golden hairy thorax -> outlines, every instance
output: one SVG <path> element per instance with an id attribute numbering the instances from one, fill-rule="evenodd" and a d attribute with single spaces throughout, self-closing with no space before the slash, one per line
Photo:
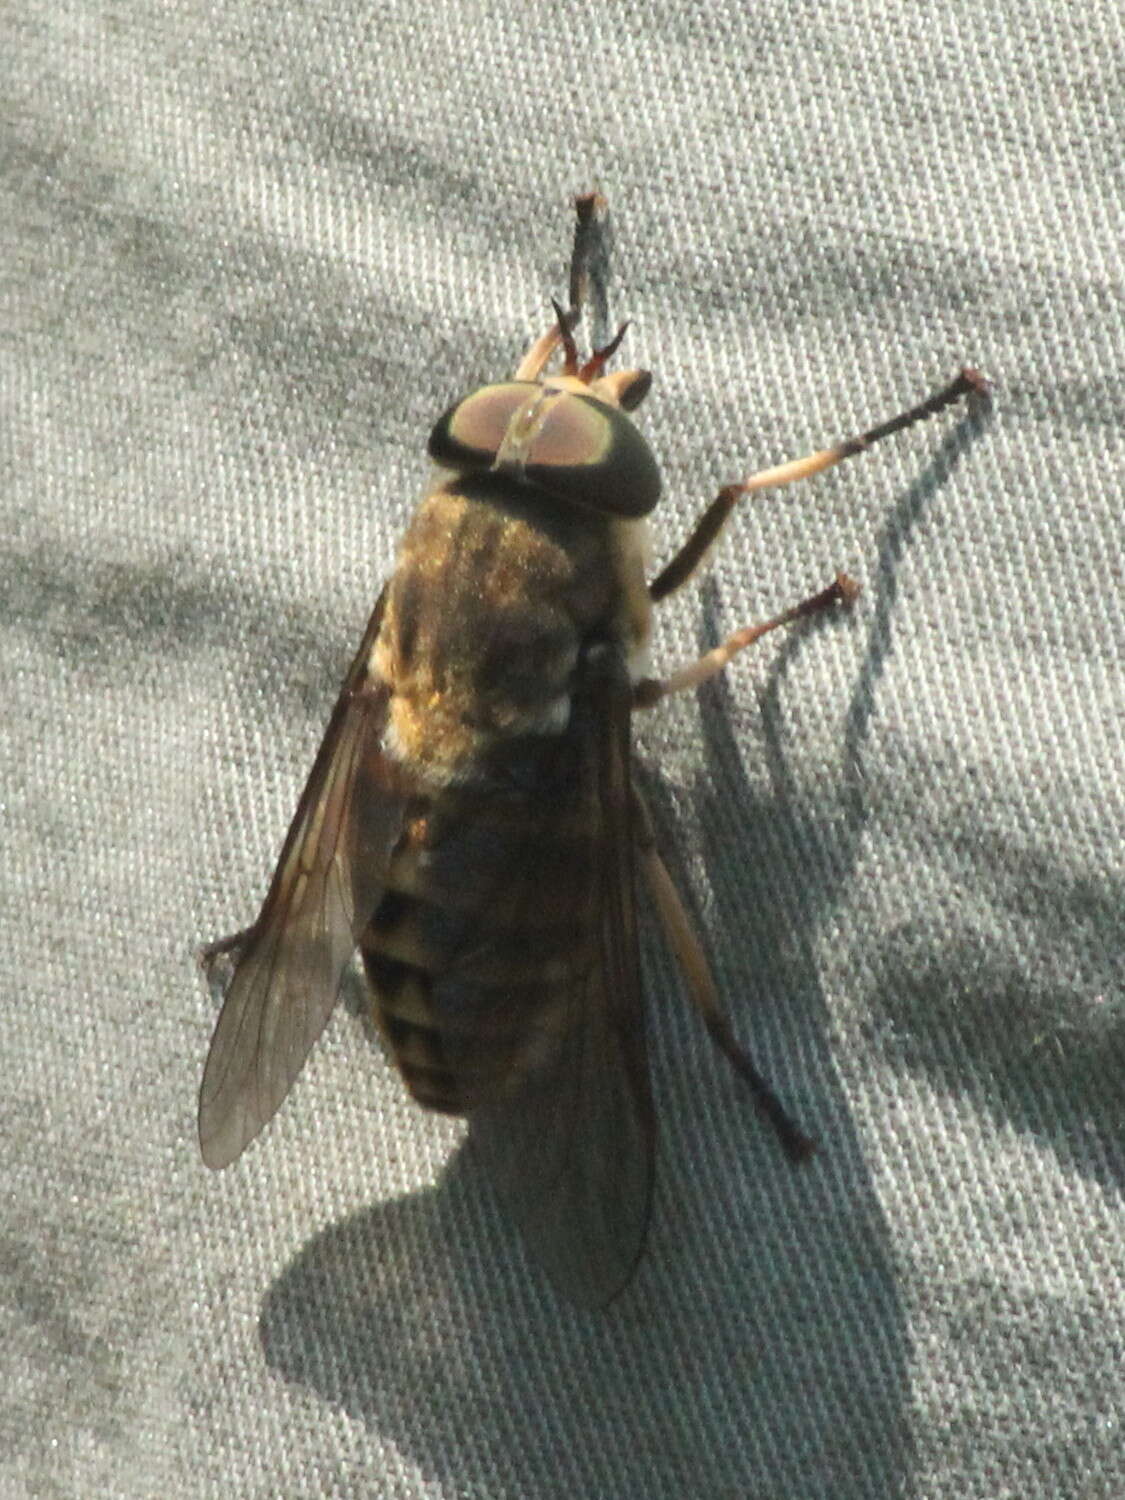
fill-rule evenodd
<path id="1" fill-rule="evenodd" d="M 462 780 L 498 740 L 523 734 L 558 733 L 567 725 L 572 677 L 583 640 L 593 633 L 621 637 L 631 656 L 647 641 L 649 612 L 643 584 L 640 523 L 625 523 L 529 495 L 499 475 L 453 480 L 423 501 L 403 540 L 373 658 L 374 669 L 392 687 L 386 745 L 395 756 L 437 781 Z"/>

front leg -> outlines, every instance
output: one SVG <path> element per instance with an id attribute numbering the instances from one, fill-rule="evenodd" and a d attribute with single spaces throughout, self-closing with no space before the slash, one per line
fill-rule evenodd
<path id="1" fill-rule="evenodd" d="M 659 601 L 686 583 L 696 572 L 719 535 L 739 499 L 754 491 L 783 486 L 818 474 L 847 458 L 865 451 L 881 440 L 937 413 L 966 395 L 987 396 L 989 382 L 977 371 L 966 366 L 950 384 L 926 400 L 862 434 L 802 458 L 760 471 L 744 481 L 724 488 L 703 514 L 686 543 L 649 586 L 650 598 Z"/>

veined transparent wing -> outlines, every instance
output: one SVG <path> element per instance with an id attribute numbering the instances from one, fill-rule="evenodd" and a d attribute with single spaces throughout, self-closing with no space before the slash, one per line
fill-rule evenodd
<path id="1" fill-rule="evenodd" d="M 251 928 L 204 951 L 202 961 L 210 979 L 226 991 L 204 1070 L 199 1099 L 199 1138 L 204 1162 L 217 1169 L 234 1161 L 276 1113 L 328 1019 L 357 938 L 378 901 L 390 851 L 400 828 L 403 797 L 411 790 L 400 766 L 381 751 L 389 688 L 370 671 L 369 661 L 384 610 L 381 596 L 344 683 L 293 820 L 261 912 Z"/>
<path id="2" fill-rule="evenodd" d="M 589 956 L 577 965 L 561 1007 L 552 1006 L 549 1025 L 541 1027 L 505 1086 L 472 1110 L 470 1142 L 484 1158 L 491 1178 L 535 1256 L 562 1293 L 580 1304 L 605 1305 L 628 1283 L 642 1251 L 650 1213 L 656 1127 L 646 1054 L 636 909 L 630 749 L 631 688 L 624 660 L 615 647 L 596 645 L 583 658 L 570 724 L 562 739 L 547 805 L 537 826 L 533 819 L 521 857 L 513 862 L 510 883 L 513 900 L 556 903 L 575 914 L 575 951 Z M 544 867 L 543 851 L 553 849 L 552 826 L 566 831 L 553 844 L 563 852 L 554 869 Z"/>

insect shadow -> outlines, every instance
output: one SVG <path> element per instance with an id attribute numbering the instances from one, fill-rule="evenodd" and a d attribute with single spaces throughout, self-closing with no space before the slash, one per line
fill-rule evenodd
<path id="1" fill-rule="evenodd" d="M 788 1072 L 793 1087 L 806 1072 L 814 1080 L 792 1104 L 821 1135 L 821 1154 L 799 1170 L 786 1161 L 718 1056 L 712 1060 L 688 1005 L 676 1003 L 672 970 L 646 941 L 654 1070 L 662 1133 L 656 1204 L 649 1246 L 634 1283 L 603 1312 L 583 1312 L 560 1300 L 528 1260 L 469 1151 L 458 1149 L 438 1185 L 363 1209 L 315 1236 L 282 1272 L 265 1297 L 258 1329 L 269 1366 L 405 1450 L 432 1481 L 458 1495 L 681 1497 L 685 1494 L 807 1493 L 866 1476 L 856 1493 L 893 1497 L 909 1490 L 908 1371 L 911 1354 L 882 1212 L 833 1074 L 815 945 L 854 872 L 867 816 L 862 760 L 875 697 L 892 634 L 897 567 L 919 518 L 965 452 L 978 423 L 965 418 L 895 507 L 881 535 L 868 647 L 846 711 L 837 785 L 798 785 L 788 767 L 781 732 L 781 693 L 788 670 L 816 633 L 839 628 L 831 621 L 810 622 L 787 637 L 767 673 L 759 730 L 771 784 L 766 796 L 746 779 L 734 725 L 745 720 L 745 671 L 737 687 L 718 679 L 698 694 L 704 754 L 696 790 L 713 902 L 706 921 L 718 978 L 736 1025 L 770 1060 L 798 1037 L 801 1066 Z M 644 786 L 666 836 L 673 797 L 658 769 L 647 771 Z M 704 591 L 705 645 L 719 636 L 714 584 Z"/>
<path id="2" fill-rule="evenodd" d="M 965 818 L 960 808 L 942 822 L 942 861 L 955 869 L 965 859 L 965 893 L 978 911 L 973 921 L 959 921 L 956 913 L 926 914 L 878 936 L 865 955 L 869 973 L 864 1002 L 886 1058 L 1013 1128 L 1040 1138 L 1050 1130 L 1052 1149 L 1077 1171 L 1119 1191 L 1125 1186 L 1120 1078 L 1125 1070 L 1125 1006 L 1122 1002 L 1121 956 L 1125 949 L 1125 883 L 1109 869 L 1100 871 L 1097 883 L 1069 877 L 1049 852 L 1029 844 L 1022 831 L 997 828 L 995 817 Z M 897 567 L 928 499 L 927 475 L 895 506 L 881 534 L 869 647 L 848 715 L 845 732 L 847 782 L 843 831 L 832 846 L 842 874 L 851 869 L 868 811 L 861 753 L 892 638 Z M 928 472 L 937 486 L 946 481 L 979 433 L 996 418 L 994 407 L 971 410 L 947 436 Z M 1007 939 L 1004 917 L 1035 929 L 1033 954 Z M 933 764 L 920 766 L 918 800 L 924 800 Z M 990 941 L 988 908 L 1002 916 L 995 941 Z M 997 711 L 992 733 L 1001 747 L 1005 731 L 1003 715 Z M 1083 973 L 1078 974 L 1072 951 L 1078 934 Z M 987 619 L 992 611 L 986 585 L 982 604 Z M 971 767 L 964 767 L 959 778 L 970 783 Z"/>

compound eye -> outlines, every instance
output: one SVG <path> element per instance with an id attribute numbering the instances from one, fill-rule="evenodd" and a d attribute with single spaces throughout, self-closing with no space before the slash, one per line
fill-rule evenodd
<path id="1" fill-rule="evenodd" d="M 475 470 L 493 467 L 503 451 L 498 467 L 562 500 L 612 515 L 637 518 L 651 511 L 660 496 L 660 474 L 646 442 L 624 412 L 604 402 L 572 392 L 551 390 L 535 384 L 515 382 L 481 389 L 446 412 L 430 434 L 429 455 L 446 467 Z"/>
<path id="2" fill-rule="evenodd" d="M 565 392 L 550 402 L 541 426 L 527 452 L 524 469 L 527 478 L 559 498 L 612 515 L 632 518 L 646 515 L 655 507 L 660 495 L 660 474 L 649 447 L 630 419 L 620 410 L 588 396 Z"/>
<path id="3" fill-rule="evenodd" d="M 495 462 L 511 421 L 540 388 L 533 382 L 511 382 L 482 388 L 449 408 L 436 423 L 429 438 L 428 450 L 431 458 L 444 467 L 461 470 L 478 470 L 491 468 Z"/>

